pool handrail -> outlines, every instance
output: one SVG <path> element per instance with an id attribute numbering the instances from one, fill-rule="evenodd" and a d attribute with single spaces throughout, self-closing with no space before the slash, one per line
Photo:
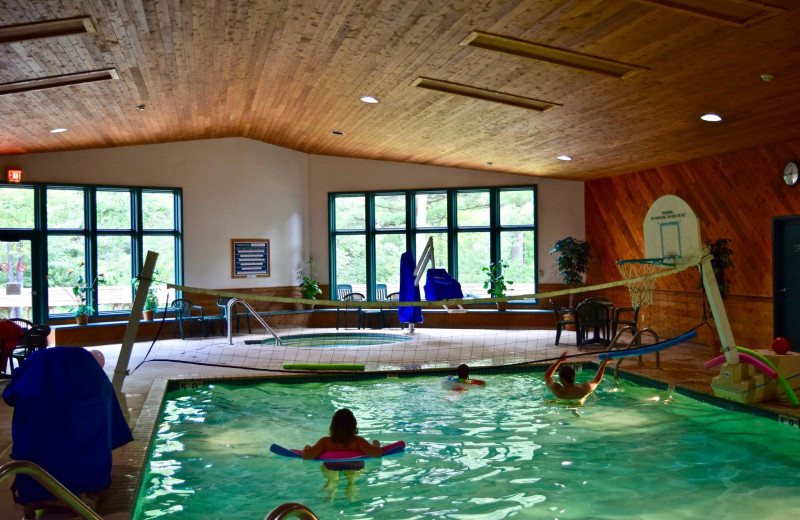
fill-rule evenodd
<path id="1" fill-rule="evenodd" d="M 88 520 L 102 520 L 102 517 L 98 515 L 85 503 L 39 465 L 29 461 L 20 460 L 8 463 L 0 467 L 0 482 L 11 475 L 22 474 L 30 476 L 62 502 L 77 515 L 82 518 Z"/>
<path id="2" fill-rule="evenodd" d="M 226 303 L 226 313 L 227 335 L 228 344 L 233 345 L 232 336 L 231 318 L 233 305 L 237 303 L 241 303 L 256 319 L 276 340 L 276 345 L 282 345 L 282 340 L 277 334 L 264 320 L 259 313 L 254 310 L 251 305 L 244 300 L 237 298 L 231 298 Z"/>
<path id="3" fill-rule="evenodd" d="M 280 520 L 293 516 L 301 520 L 319 520 L 319 518 L 305 505 L 295 502 L 288 502 L 278 506 L 269 513 L 263 520 Z"/>
<path id="4" fill-rule="evenodd" d="M 630 328 L 635 330 L 631 341 L 624 350 L 630 350 L 634 346 L 639 347 L 641 343 L 641 334 L 645 332 L 653 335 L 656 344 L 660 341 L 656 332 L 649 328 L 634 329 L 635 327 L 627 326 L 622 329 L 619 332 L 612 343 L 613 345 L 620 334 L 627 329 Z M 615 381 L 618 377 L 618 370 L 625 357 L 620 357 L 614 367 L 614 375 Z M 660 351 L 655 351 L 656 359 L 656 369 L 660 369 Z M 642 356 L 639 354 L 639 366 L 643 365 Z"/>

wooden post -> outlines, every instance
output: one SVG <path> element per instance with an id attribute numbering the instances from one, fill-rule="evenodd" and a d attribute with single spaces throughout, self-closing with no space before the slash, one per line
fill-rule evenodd
<path id="1" fill-rule="evenodd" d="M 139 282 L 130 314 L 128 323 L 124 334 L 119 356 L 114 372 L 112 384 L 126 420 L 130 420 L 130 416 L 125 395 L 122 391 L 123 382 L 128 373 L 128 366 L 130 359 L 133 345 L 137 335 L 140 321 L 147 294 L 152 281 L 153 274 L 159 253 L 148 251 L 142 271 L 139 277 Z"/>

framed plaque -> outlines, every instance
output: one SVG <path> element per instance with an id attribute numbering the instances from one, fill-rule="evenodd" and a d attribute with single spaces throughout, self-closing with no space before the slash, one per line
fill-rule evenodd
<path id="1" fill-rule="evenodd" d="M 269 260 L 270 252 L 270 247 L 269 240 L 265 239 L 232 239 L 232 278 L 245 278 L 270 277 L 270 264 Z"/>

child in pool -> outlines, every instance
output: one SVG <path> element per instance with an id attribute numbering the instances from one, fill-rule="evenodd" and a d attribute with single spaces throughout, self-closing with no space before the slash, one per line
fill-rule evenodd
<path id="1" fill-rule="evenodd" d="M 342 451 L 353 450 L 360 451 L 369 457 L 381 457 L 382 453 L 379 441 L 373 440 L 372 444 L 362 437 L 358 436 L 357 422 L 352 412 L 345 408 L 334 413 L 329 430 L 329 436 L 321 438 L 312 446 L 306 445 L 303 450 L 303 459 L 314 459 L 322 453 L 328 451 Z"/>

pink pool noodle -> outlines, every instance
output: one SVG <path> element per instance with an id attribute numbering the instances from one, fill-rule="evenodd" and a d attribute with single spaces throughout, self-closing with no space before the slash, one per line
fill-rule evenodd
<path id="1" fill-rule="evenodd" d="M 772 379 L 776 379 L 778 374 L 776 372 L 759 360 L 747 354 L 739 353 L 739 359 L 752 365 Z M 705 369 L 709 369 L 719 365 L 725 362 L 725 356 L 722 355 L 707 362 L 703 365 Z"/>

